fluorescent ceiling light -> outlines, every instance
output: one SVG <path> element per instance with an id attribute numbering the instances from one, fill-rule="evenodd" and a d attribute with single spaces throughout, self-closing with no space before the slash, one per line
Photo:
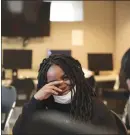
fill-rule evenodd
<path id="1" fill-rule="evenodd" d="M 83 1 L 52 1 L 51 4 L 50 19 L 50 21 L 62 22 L 63 21 L 68 22 L 79 21 L 83 21 Z"/>

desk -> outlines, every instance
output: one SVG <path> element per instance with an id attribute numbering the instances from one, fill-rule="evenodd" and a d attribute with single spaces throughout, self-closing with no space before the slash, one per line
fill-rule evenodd
<path id="1" fill-rule="evenodd" d="M 94 76 L 94 77 L 97 82 L 104 81 L 116 81 L 118 79 L 118 75 L 117 74 L 114 74 L 110 75 L 102 75 Z"/>
<path id="2" fill-rule="evenodd" d="M 7 80 L 2 80 L 2 85 L 7 86 L 9 86 L 11 84 L 12 80 L 10 79 L 5 79 Z M 38 80 L 37 79 L 33 79 L 33 81 L 35 85 L 36 86 L 37 86 Z"/>
<path id="3" fill-rule="evenodd" d="M 5 79 L 7 80 L 2 80 L 2 85 L 5 86 L 9 86 L 11 84 L 12 80 L 10 79 Z"/>
<path id="4" fill-rule="evenodd" d="M 100 86 L 106 88 L 114 88 L 114 90 L 118 90 L 119 86 L 119 75 L 117 74 L 113 74 L 109 75 L 102 75 L 94 76 L 94 77 L 96 81 L 99 85 Z"/>

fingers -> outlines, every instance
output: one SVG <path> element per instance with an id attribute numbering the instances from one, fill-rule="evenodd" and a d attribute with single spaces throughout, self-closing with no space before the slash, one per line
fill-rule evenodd
<path id="1" fill-rule="evenodd" d="M 57 87 L 53 86 L 50 86 L 50 88 L 57 92 L 62 92 L 62 90 Z"/>
<path id="2" fill-rule="evenodd" d="M 51 90 L 52 95 L 58 95 L 58 92 L 54 91 L 56 90 Z"/>
<path id="3" fill-rule="evenodd" d="M 46 85 L 51 86 L 63 83 L 63 81 L 53 81 L 55 82 L 51 82 Z"/>

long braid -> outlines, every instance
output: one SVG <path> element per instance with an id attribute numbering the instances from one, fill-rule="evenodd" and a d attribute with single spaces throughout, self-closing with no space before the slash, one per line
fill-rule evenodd
<path id="1" fill-rule="evenodd" d="M 92 88 L 87 85 L 85 80 L 84 73 L 83 73 L 81 65 L 78 60 L 76 60 L 73 58 L 69 56 L 63 55 L 52 55 L 48 58 L 43 60 L 43 61 L 40 65 L 39 73 L 38 78 L 38 90 L 47 83 L 47 72 L 51 65 L 55 64 L 61 67 L 65 73 L 68 77 L 71 83 L 71 85 L 74 89 L 75 84 L 76 86 L 76 92 L 72 89 L 73 92 L 71 92 L 75 94 L 74 95 L 73 99 L 71 103 L 71 109 L 70 113 L 72 117 L 76 120 L 78 120 L 87 121 L 91 119 L 92 115 L 92 95 L 94 95 Z M 71 96 L 72 98 L 72 95 Z"/>

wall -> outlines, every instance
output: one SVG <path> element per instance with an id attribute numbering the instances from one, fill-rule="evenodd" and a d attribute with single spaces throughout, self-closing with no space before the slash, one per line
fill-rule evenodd
<path id="1" fill-rule="evenodd" d="M 115 39 L 114 30 L 115 32 L 115 20 L 114 7 L 115 5 L 113 1 L 87 1 L 85 4 L 86 8 L 85 9 L 85 48 L 87 52 L 102 52 L 113 53 L 114 49 Z"/>
<path id="2" fill-rule="evenodd" d="M 119 69 L 120 67 L 120 62 L 123 55 L 128 48 L 130 48 L 130 1 L 116 1 L 116 44 L 115 49 L 116 61 L 115 65 L 116 63 L 116 69 Z"/>
<path id="3" fill-rule="evenodd" d="M 47 48 L 50 49 L 71 49 L 72 51 L 72 55 L 80 61 L 83 67 L 87 67 L 87 58 L 86 53 L 89 52 L 109 52 L 113 53 L 114 51 L 114 45 L 115 41 L 114 36 L 114 23 L 115 25 L 114 16 L 114 2 L 110 1 L 84 1 L 84 22 L 61 23 L 51 23 L 51 36 L 46 38 L 40 39 L 32 39 L 30 40 L 28 46 L 24 49 L 32 49 L 33 51 L 33 69 L 37 71 L 39 64 L 41 61 L 46 55 Z M 73 29 L 79 29 L 84 30 L 84 45 L 82 46 L 72 46 L 71 41 L 71 33 Z M 22 48 L 22 43 L 20 40 L 18 41 L 11 40 L 7 42 L 6 40 L 2 40 L 2 49 L 9 48 L 15 48 L 19 49 Z"/>

